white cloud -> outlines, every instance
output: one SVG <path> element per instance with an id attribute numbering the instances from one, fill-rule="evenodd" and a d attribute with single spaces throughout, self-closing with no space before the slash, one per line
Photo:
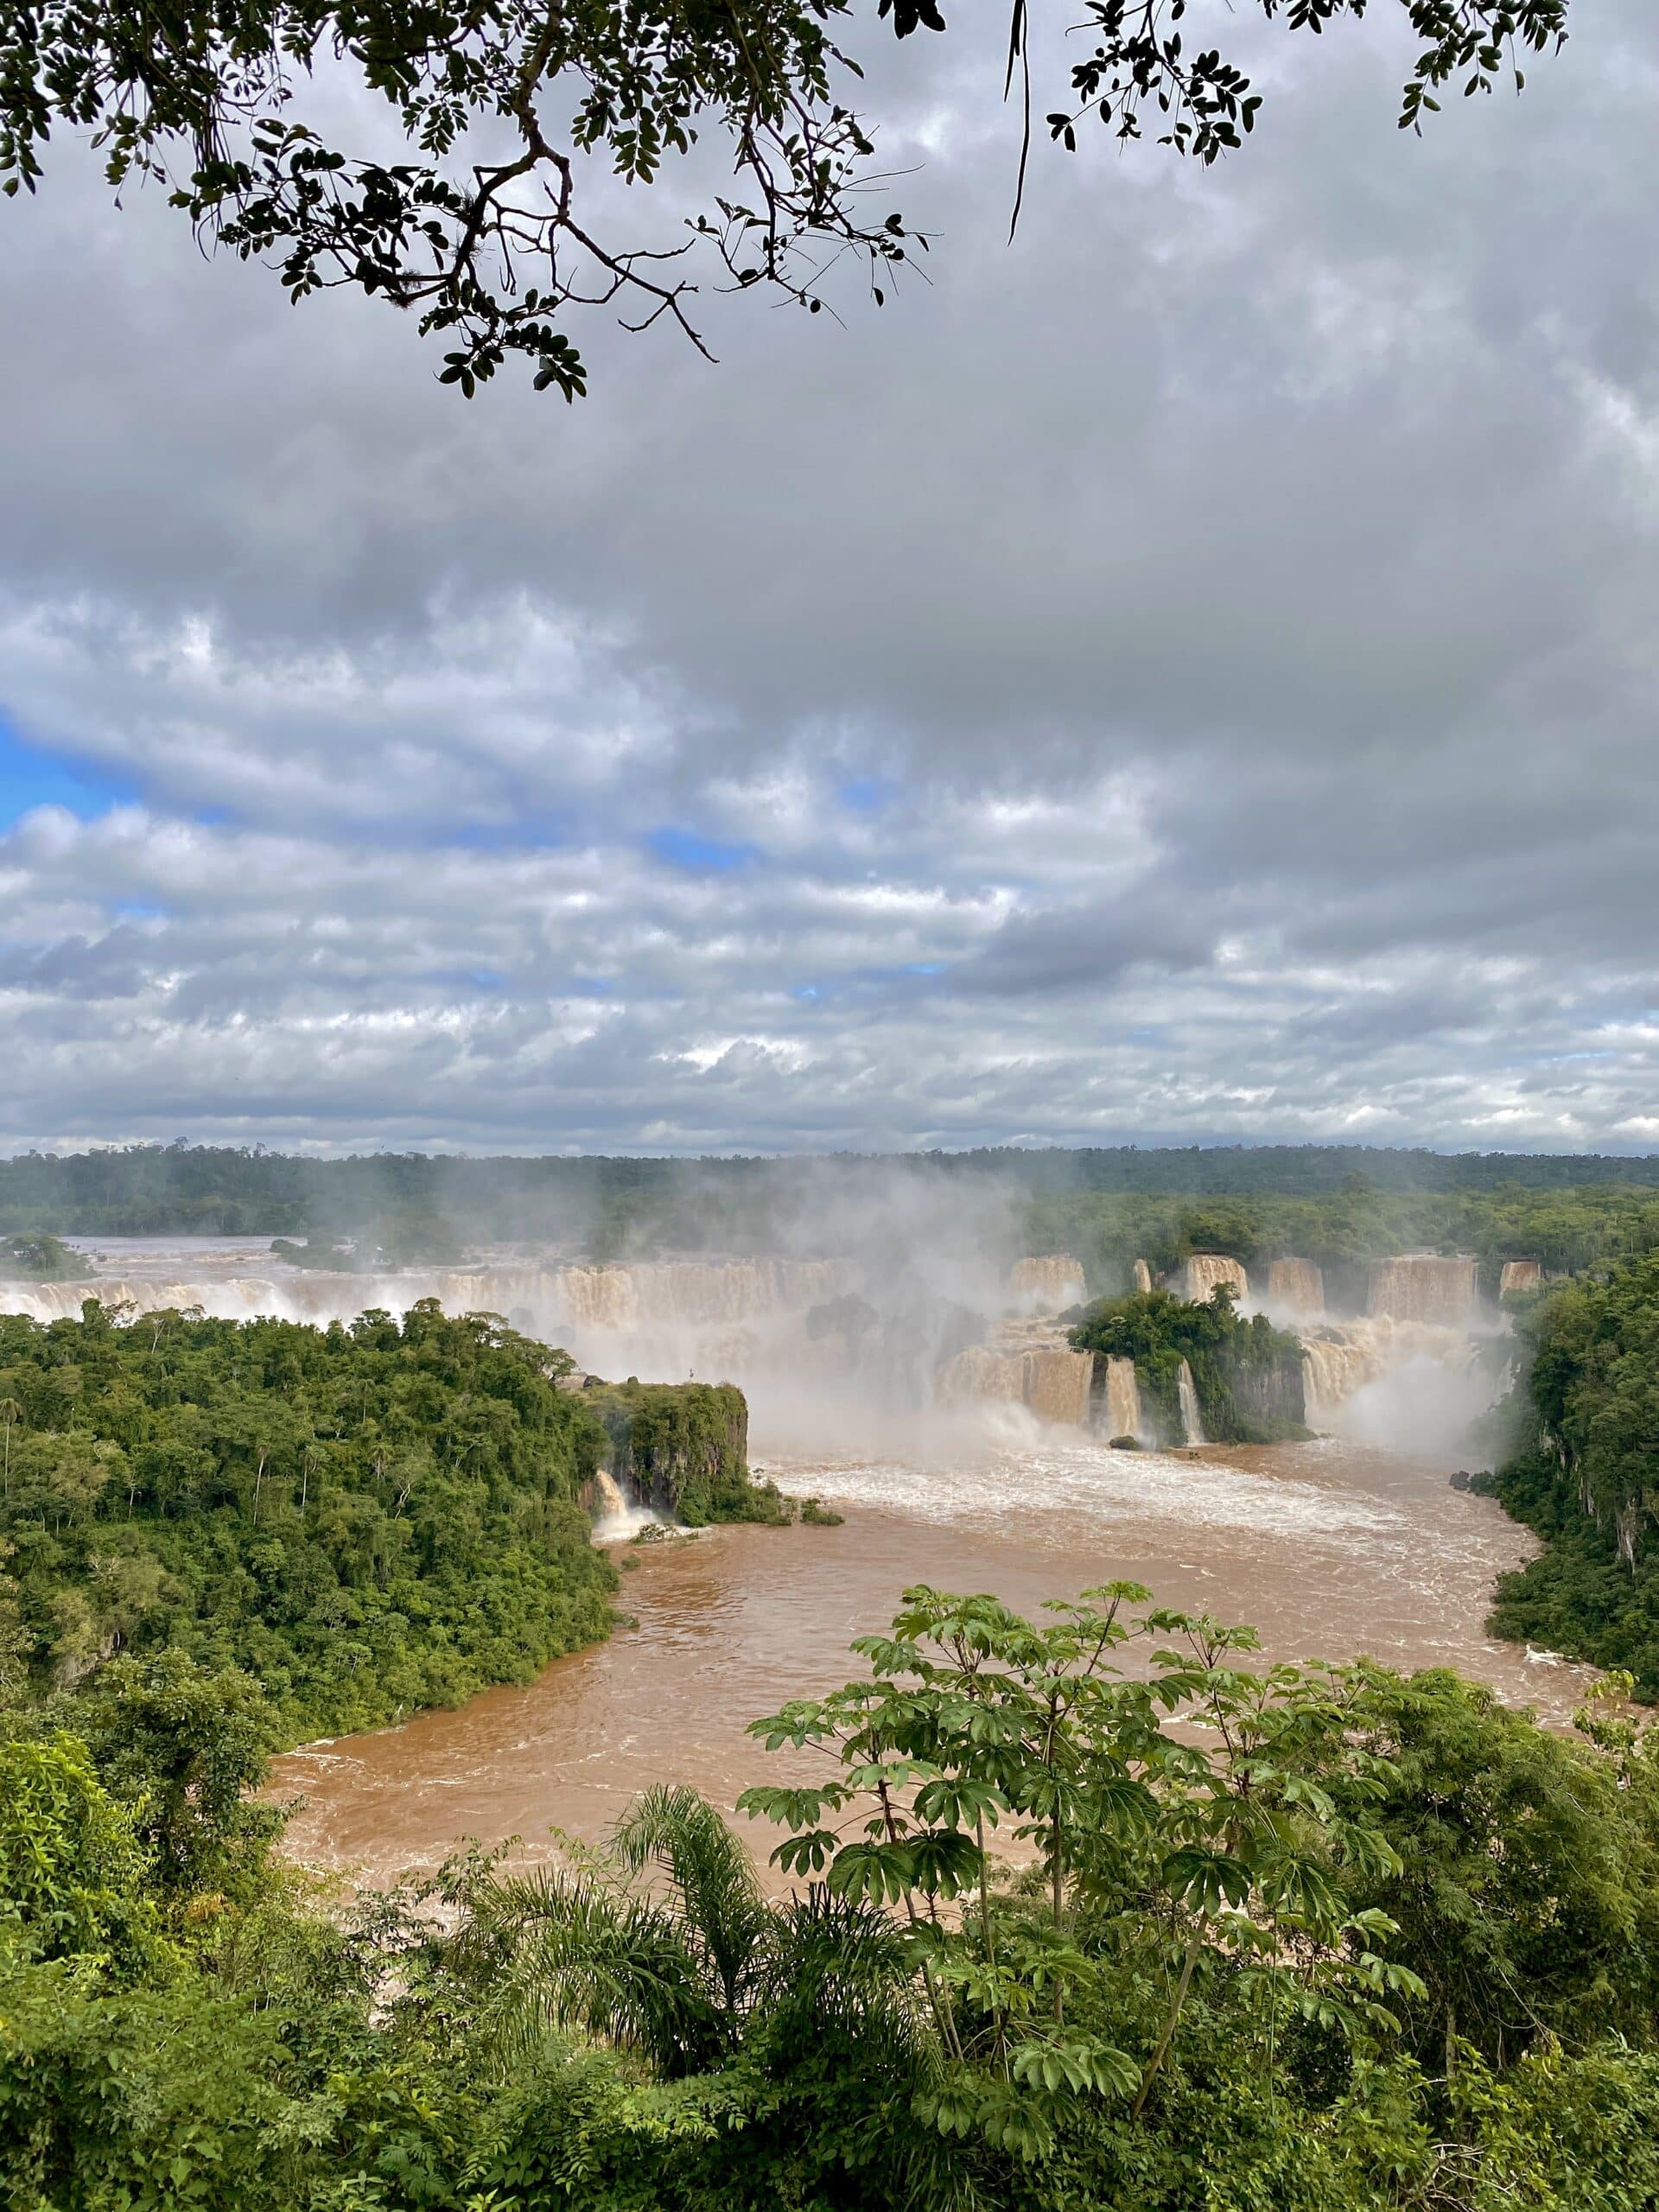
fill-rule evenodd
<path id="1" fill-rule="evenodd" d="M 913 187 L 937 280 L 838 328 L 711 303 L 722 364 L 588 334 L 598 396 L 569 412 L 494 388 L 469 410 L 435 388 L 408 328 L 347 301 L 289 311 L 259 271 L 204 266 L 158 205 L 113 219 L 72 164 L 34 207 L 0 213 L 11 315 L 0 439 L 14 527 L 0 549 L 0 705 L 23 739 L 118 794 L 105 807 L 33 806 L 0 834 L 0 1038 L 10 1080 L 0 1142 L 197 1133 L 308 1144 L 754 1147 L 1237 1135 L 1641 1147 L 1659 1129 L 1659 969 L 1649 921 L 1654 863 L 1652 427 L 1659 414 L 1650 209 L 1658 173 L 1638 0 L 1611 0 L 1518 102 L 1474 103 L 1415 143 L 1395 137 L 1386 38 L 1274 45 L 1274 100 L 1256 143 L 1216 172 L 1179 173 L 1154 152 L 1042 158 L 1018 245 L 1004 248 L 1010 142 L 972 41 L 884 67 L 894 162 L 931 154 Z M 100 338 L 112 319 L 135 334 L 117 365 Z"/>

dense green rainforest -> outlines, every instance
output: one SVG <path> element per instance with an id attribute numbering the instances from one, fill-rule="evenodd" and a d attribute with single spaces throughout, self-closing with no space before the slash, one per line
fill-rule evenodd
<path id="1" fill-rule="evenodd" d="M 476 1851 L 393 1895 L 353 1898 L 281 1859 L 281 1813 L 255 1797 L 270 1746 L 517 1678 L 607 1625 L 611 1571 L 587 1541 L 587 1485 L 606 1461 L 695 1516 L 782 1514 L 743 1472 L 741 1399 L 717 1389 L 563 1389 L 563 1358 L 490 1319 L 447 1319 L 430 1304 L 329 1329 L 165 1315 L 0 1327 L 0 2199 L 24 2212 L 1651 2212 L 1659 2206 L 1659 1734 L 1614 1675 L 1562 1738 L 1444 1672 L 1404 1678 L 1365 1664 L 1262 1668 L 1249 1632 L 1159 1610 L 1145 1590 L 1115 1585 L 1026 1621 L 989 1599 L 914 1590 L 843 1689 L 754 1719 L 760 1742 L 791 1756 L 787 1780 L 746 1793 L 740 1831 L 689 1792 L 664 1788 L 637 1802 L 601 1852 L 528 1874 Z M 1525 1312 L 1514 1446 L 1492 1482 L 1548 1547 L 1499 1593 L 1500 1625 L 1659 1680 L 1652 1541 L 1659 1503 L 1659 1256 L 1557 1287 Z M 1158 1370 L 1180 1357 L 1248 1411 L 1287 1357 L 1274 1331 L 1156 1295 L 1098 1305 L 1078 1325 Z M 788 1903 L 762 1892 L 749 1852 L 772 1853 L 799 1885 Z"/>
<path id="2" fill-rule="evenodd" d="M 614 1573 L 590 1541 L 587 1502 L 596 1468 L 606 1464 L 684 1521 L 784 1518 L 777 1492 L 748 1481 L 744 1402 L 736 1390 L 697 1385 L 560 1389 L 570 1361 L 490 1317 L 447 1318 L 429 1300 L 398 1321 L 377 1312 L 324 1329 L 268 1319 L 244 1324 L 163 1313 L 121 1327 L 91 1300 L 77 1323 L 0 1316 L 0 1674 L 29 1688 L 74 1685 L 114 1653 L 171 1649 L 213 1669 L 234 1665 L 259 1678 L 276 1738 L 285 1741 L 376 1725 L 423 1706 L 457 1702 L 489 1683 L 529 1681 L 548 1660 L 607 1633 Z"/>
<path id="3" fill-rule="evenodd" d="M 327 1890 L 274 1855 L 281 1815 L 250 1800 L 271 1719 L 254 1680 L 178 1649 L 112 1660 L 78 1694 L 0 1704 L 0 2196 L 20 2212 L 1093 2212 L 1633 2211 L 1659 2203 L 1659 1742 L 1606 1698 L 1563 1740 L 1445 1673 L 1404 1679 L 1363 1666 L 1253 1669 L 1249 1634 L 1160 1611 L 1124 1585 L 1025 1621 L 992 1601 L 912 1590 L 890 1630 L 859 1643 L 862 1671 L 842 1690 L 756 1720 L 764 1744 L 816 1752 L 821 1780 L 749 1790 L 750 1837 L 801 1878 L 788 1903 L 762 1894 L 744 1839 L 690 1792 L 663 1788 L 636 1802 L 603 1851 L 528 1873 L 473 1852 L 425 1885 L 359 1899 Z M 1024 1839 L 1022 1872 L 995 1858 L 1008 1837 Z"/>
<path id="4" fill-rule="evenodd" d="M 1503 1579 L 1491 1622 L 1497 1632 L 1631 1673 L 1643 1698 L 1659 1700 L 1659 1255 L 1617 1267 L 1604 1276 L 1563 1284 L 1535 1306 L 1521 1322 L 1524 1374 L 1510 1408 L 1508 1449 L 1496 1475 L 1482 1484 L 1542 1538 L 1545 1549 L 1529 1567 Z"/>

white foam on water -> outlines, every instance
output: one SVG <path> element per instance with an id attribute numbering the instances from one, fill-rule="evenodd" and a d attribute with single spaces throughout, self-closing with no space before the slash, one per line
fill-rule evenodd
<path id="1" fill-rule="evenodd" d="M 1027 1421 L 1028 1436 L 987 1437 L 979 1448 L 940 1463 L 885 1458 L 834 1457 L 776 1463 L 775 1471 L 785 1489 L 810 1489 L 828 1503 L 886 1508 L 929 1521 L 1007 1526 L 1012 1517 L 1028 1526 L 1051 1518 L 1093 1521 L 1103 1531 L 1122 1526 L 1206 1529 L 1299 1537 L 1388 1538 L 1407 1529 L 1410 1517 L 1388 1503 L 1327 1482 L 1255 1470 L 1185 1453 L 1116 1452 L 1086 1440 L 1061 1441 Z M 1303 1446 L 1313 1468 L 1322 1457 L 1319 1446 Z"/>

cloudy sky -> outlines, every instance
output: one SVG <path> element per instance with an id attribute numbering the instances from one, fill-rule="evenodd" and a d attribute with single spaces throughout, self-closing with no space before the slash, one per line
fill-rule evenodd
<path id="1" fill-rule="evenodd" d="M 1005 241 L 1015 150 L 988 41 L 886 39 L 869 93 L 906 213 L 934 233 L 931 283 L 813 320 L 749 299 L 709 304 L 714 368 L 662 330 L 636 340 L 582 324 L 595 396 L 572 409 L 511 383 L 461 402 L 404 320 L 353 299 L 293 308 L 262 271 L 207 261 L 155 194 L 116 214 L 67 147 L 36 204 L 0 206 L 0 1146 L 179 1135 L 321 1147 L 706 1150 L 1274 1137 L 1542 1149 L 1659 1150 L 1659 35 L 1650 0 L 1573 0 L 1572 42 L 1514 98 L 1453 103 L 1420 142 L 1394 128 L 1410 46 L 1391 17 L 1313 43 L 1232 29 L 1259 57 L 1269 104 L 1247 150 L 1204 174 L 1151 151 L 1039 152 L 1019 239 Z"/>

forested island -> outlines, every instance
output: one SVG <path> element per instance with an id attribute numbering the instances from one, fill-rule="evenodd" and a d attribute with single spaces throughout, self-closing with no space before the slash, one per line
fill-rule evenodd
<path id="1" fill-rule="evenodd" d="M 118 1652 L 175 1651 L 210 1669 L 243 1669 L 263 1684 L 271 1745 L 378 1725 L 428 1705 L 456 1703 L 491 1683 L 529 1681 L 550 1659 L 607 1634 L 615 1573 L 588 1538 L 594 1482 L 603 1465 L 686 1522 L 786 1517 L 775 1490 L 749 1481 L 741 1394 L 709 1386 L 601 1386 L 573 1392 L 570 1359 L 489 1316 L 450 1317 L 423 1300 L 399 1320 L 376 1311 L 326 1329 L 269 1319 L 243 1324 L 166 1312 L 122 1326 L 90 1300 L 78 1322 L 0 1316 L 0 1673 L 18 1694 L 74 1687 Z"/>
<path id="2" fill-rule="evenodd" d="M 1306 1437 L 1300 1341 L 1260 1314 L 1239 1317 L 1230 1291 L 1223 1286 L 1205 1304 L 1183 1300 L 1161 1289 L 1090 1306 L 1069 1334 L 1074 1350 L 1134 1361 L 1140 1396 L 1162 1435 L 1179 1438 L 1185 1431 L 1180 1394 L 1182 1368 L 1191 1379 L 1205 1437 L 1211 1441 L 1262 1443 Z"/>

